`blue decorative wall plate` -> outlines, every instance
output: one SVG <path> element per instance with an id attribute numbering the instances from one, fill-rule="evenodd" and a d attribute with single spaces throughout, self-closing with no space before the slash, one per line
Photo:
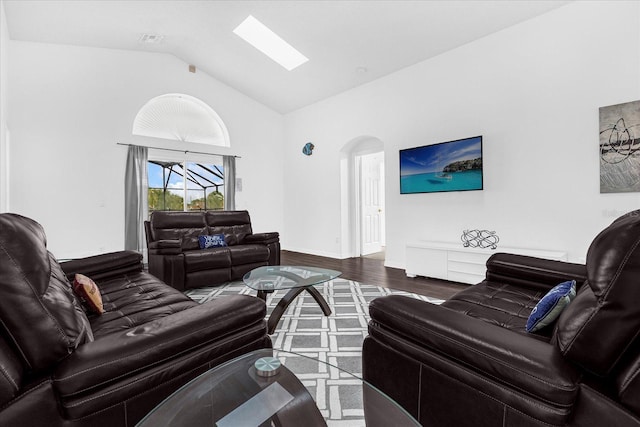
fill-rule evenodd
<path id="1" fill-rule="evenodd" d="M 308 156 L 312 155 L 312 152 L 315 147 L 313 146 L 315 145 L 310 142 L 309 142 L 305 144 L 302 150 L 303 154 L 307 155 Z"/>

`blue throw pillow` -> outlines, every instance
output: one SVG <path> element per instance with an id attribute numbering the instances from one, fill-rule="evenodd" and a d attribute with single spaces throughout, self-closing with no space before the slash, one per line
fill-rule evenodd
<path id="1" fill-rule="evenodd" d="M 215 247 L 223 247 L 228 245 L 225 241 L 224 234 L 216 234 L 214 235 L 200 235 L 198 238 L 200 249 L 205 249 Z"/>
<path id="2" fill-rule="evenodd" d="M 562 311 L 576 296 L 576 280 L 561 283 L 550 290 L 537 304 L 533 309 L 527 321 L 526 328 L 526 332 L 534 332 L 544 327 L 553 323 L 560 315 Z"/>

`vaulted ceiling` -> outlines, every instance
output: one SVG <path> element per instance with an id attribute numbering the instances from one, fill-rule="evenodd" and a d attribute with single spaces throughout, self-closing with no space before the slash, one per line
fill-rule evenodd
<path id="1" fill-rule="evenodd" d="M 10 39 L 16 40 L 169 53 L 177 57 L 252 98 L 281 113 L 286 113 L 350 89 L 542 14 L 568 3 L 564 1 L 526 0 L 514 1 L 448 1 L 425 0 L 361 1 L 342 0 L 300 1 L 234 1 L 148 0 L 137 1 L 95 0 L 42 0 L 4 0 Z M 310 59 L 292 72 L 286 70 L 238 37 L 232 30 L 249 15 L 253 15 Z M 158 44 L 141 43 L 140 38 L 146 34 L 164 36 Z"/>

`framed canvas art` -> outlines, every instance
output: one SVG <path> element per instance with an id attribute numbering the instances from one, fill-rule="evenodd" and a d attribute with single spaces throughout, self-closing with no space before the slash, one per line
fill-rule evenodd
<path id="1" fill-rule="evenodd" d="M 640 192 L 640 101 L 631 102 L 603 107 L 599 108 L 599 121 L 600 129 L 599 140 L 600 162 L 600 193 Z"/>

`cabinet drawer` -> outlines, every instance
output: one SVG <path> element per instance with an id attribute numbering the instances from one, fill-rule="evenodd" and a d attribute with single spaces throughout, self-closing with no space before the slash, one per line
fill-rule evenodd
<path id="1" fill-rule="evenodd" d="M 435 249 L 417 248 L 412 248 L 408 247 L 406 253 L 406 274 L 409 276 L 421 276 L 446 279 L 447 275 L 447 256 L 445 251 Z"/>
<path id="2" fill-rule="evenodd" d="M 469 263 L 485 265 L 487 260 L 493 254 L 490 252 L 484 253 L 468 252 L 448 251 L 448 259 L 450 262 L 452 261 Z"/>
<path id="3" fill-rule="evenodd" d="M 483 279 L 486 274 L 486 268 L 485 264 L 480 264 L 463 262 L 453 261 L 448 261 L 448 272 L 457 272 L 461 273 L 470 274 L 483 277 Z"/>

